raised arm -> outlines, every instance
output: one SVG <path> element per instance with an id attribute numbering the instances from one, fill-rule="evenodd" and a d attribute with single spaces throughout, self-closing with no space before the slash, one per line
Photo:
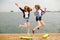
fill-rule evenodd
<path id="1" fill-rule="evenodd" d="M 15 4 L 19 9 L 19 6 L 16 2 Z"/>
<path id="2" fill-rule="evenodd" d="M 46 8 L 44 8 L 44 12 L 46 12 Z"/>
<path id="3" fill-rule="evenodd" d="M 23 13 L 24 10 L 20 7 L 19 6 L 16 2 L 15 4 Z"/>

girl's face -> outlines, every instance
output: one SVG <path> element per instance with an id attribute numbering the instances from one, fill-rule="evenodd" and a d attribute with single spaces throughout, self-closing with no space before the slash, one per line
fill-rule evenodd
<path id="1" fill-rule="evenodd" d="M 40 9 L 40 6 L 39 5 L 35 5 L 35 9 L 38 10 Z"/>
<path id="2" fill-rule="evenodd" d="M 35 7 L 36 10 L 38 10 L 38 7 Z"/>

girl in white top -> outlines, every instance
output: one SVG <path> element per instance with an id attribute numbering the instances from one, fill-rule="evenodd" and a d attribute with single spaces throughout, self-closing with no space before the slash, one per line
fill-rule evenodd
<path id="1" fill-rule="evenodd" d="M 36 20 L 38 24 L 32 31 L 33 35 L 35 31 L 36 30 L 40 28 L 40 27 L 45 25 L 45 24 L 42 20 L 42 15 L 46 12 L 46 8 L 44 8 L 44 11 L 41 9 L 39 5 L 35 5 L 36 12 L 34 13 L 36 17 Z"/>
<path id="2" fill-rule="evenodd" d="M 28 35 L 30 31 L 30 22 L 29 21 L 30 13 L 32 10 L 29 6 L 25 6 L 23 10 L 20 6 L 19 8 L 19 6 L 16 2 L 16 6 L 22 11 L 24 20 L 25 21 L 24 25 L 19 25 L 20 28 L 21 26 L 25 28 L 27 27 L 28 29 Z"/>

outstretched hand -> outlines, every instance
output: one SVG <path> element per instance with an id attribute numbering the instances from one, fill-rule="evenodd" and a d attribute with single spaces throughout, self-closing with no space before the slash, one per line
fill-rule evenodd
<path id="1" fill-rule="evenodd" d="M 44 8 L 45 10 L 47 9 L 45 8 Z"/>
<path id="2" fill-rule="evenodd" d="M 44 8 L 45 13 L 46 12 L 46 8 Z"/>
<path id="3" fill-rule="evenodd" d="M 18 7 L 20 6 L 16 3 L 14 4 Z"/>

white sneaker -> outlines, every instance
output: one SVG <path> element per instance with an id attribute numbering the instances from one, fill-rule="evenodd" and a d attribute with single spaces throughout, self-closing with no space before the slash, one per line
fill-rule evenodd
<path id="1" fill-rule="evenodd" d="M 23 25 L 19 25 L 19 27 L 17 27 L 23 29 Z"/>
<path id="2" fill-rule="evenodd" d="M 19 25 L 19 28 L 23 26 L 21 25 Z"/>
<path id="3" fill-rule="evenodd" d="M 30 33 L 27 33 L 28 36 L 30 36 Z"/>

